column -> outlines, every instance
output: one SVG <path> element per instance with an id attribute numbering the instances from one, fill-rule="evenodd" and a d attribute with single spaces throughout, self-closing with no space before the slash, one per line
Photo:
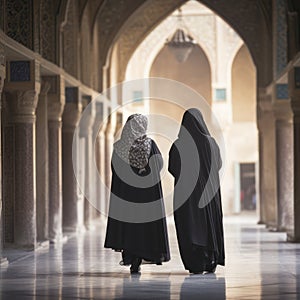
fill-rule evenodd
<path id="1" fill-rule="evenodd" d="M 2 203 L 2 147 L 1 143 L 2 137 L 1 138 L 2 128 L 2 120 L 1 116 L 2 100 L 2 95 L 5 77 L 6 77 L 6 70 L 5 63 L 4 50 L 2 45 L 0 43 L 0 119 L 0 170 L 0 266 L 3 265 L 7 264 L 7 259 L 2 256 L 2 249 L 4 241 L 3 234 L 3 222 L 2 213 L 3 215 L 2 208 L 3 204 Z"/>
<path id="2" fill-rule="evenodd" d="M 102 212 L 103 214 L 102 205 L 102 194 L 103 186 L 101 170 L 103 162 L 102 163 L 102 158 L 104 151 L 102 154 L 102 148 L 101 131 L 103 131 L 103 103 L 99 102 L 96 102 L 95 107 L 95 119 L 93 127 L 94 156 L 95 160 L 96 167 L 95 174 L 92 175 L 94 180 L 94 185 L 96 189 L 95 194 L 96 192 L 96 198 L 97 200 L 96 207 L 98 210 L 97 214 L 99 217 Z"/>
<path id="3" fill-rule="evenodd" d="M 114 136 L 116 125 L 116 115 L 114 114 L 109 114 L 105 131 L 105 183 L 108 189 L 110 188 L 111 182 L 111 158 L 113 150 Z M 106 207 L 109 195 L 107 193 L 106 195 Z"/>
<path id="4" fill-rule="evenodd" d="M 48 194 L 48 139 L 47 96 L 50 87 L 49 83 L 42 81 L 41 90 L 37 107 L 36 112 L 36 183 L 36 207 L 37 239 L 40 242 L 48 240 L 48 199 L 49 201 Z"/>
<path id="5" fill-rule="evenodd" d="M 277 187 L 277 230 L 280 231 L 288 231 L 292 229 L 293 225 L 293 185 L 294 187 L 293 178 L 293 167 L 294 163 L 293 158 L 293 116 L 291 106 L 288 97 L 288 84 L 278 84 L 274 86 L 274 101 L 273 105 L 276 122 L 276 153 Z"/>
<path id="6" fill-rule="evenodd" d="M 84 193 L 85 196 L 84 201 L 84 223 L 86 228 L 89 229 L 92 227 L 92 222 L 96 215 L 96 210 L 94 206 L 92 206 L 97 204 L 91 203 L 91 200 L 95 198 L 92 196 L 95 191 L 93 190 L 95 187 L 89 183 L 93 178 L 93 174 L 90 173 L 92 169 L 91 165 L 93 162 L 94 155 L 93 142 L 93 133 L 92 128 L 94 123 L 95 117 L 94 102 L 91 103 L 91 96 L 82 96 L 82 106 L 84 113 L 81 120 L 80 127 L 80 138 L 83 144 L 85 157 L 84 162 L 84 172 L 85 176 Z"/>
<path id="7" fill-rule="evenodd" d="M 5 86 L 5 90 L 7 93 L 8 101 L 12 115 L 12 119 L 14 139 L 13 155 L 14 157 L 14 193 L 13 197 L 14 203 L 14 243 L 19 246 L 31 249 L 36 247 L 36 171 L 35 167 L 36 155 L 36 143 L 35 134 L 36 110 L 40 88 L 39 65 L 34 61 L 10 61 L 8 64 L 8 77 Z"/>
<path id="8" fill-rule="evenodd" d="M 80 118 L 82 108 L 80 100 L 80 92 L 78 87 L 69 87 L 65 89 L 66 97 L 66 102 L 63 114 L 62 141 L 63 145 L 62 149 L 63 153 L 63 229 L 65 232 L 78 230 L 78 222 L 80 218 L 78 213 L 82 212 L 78 208 L 78 202 L 80 193 L 76 178 L 74 173 L 72 157 L 72 152 L 73 138 L 76 127 Z"/>
<path id="9" fill-rule="evenodd" d="M 269 227 L 274 228 L 277 226 L 277 208 L 276 163 L 275 120 L 272 103 L 272 96 L 273 90 L 259 89 L 259 100 L 257 110 L 257 120 L 259 135 L 259 197 L 260 201 L 259 206 L 259 223 L 265 224 Z"/>
<path id="10" fill-rule="evenodd" d="M 61 76 L 47 76 L 43 78 L 50 86 L 50 89 L 48 95 L 48 134 L 49 168 L 49 238 L 51 242 L 59 242 L 62 238 L 62 217 L 63 203 L 62 180 L 62 115 L 65 103 L 65 87 L 64 78 Z"/>
<path id="11" fill-rule="evenodd" d="M 98 148 L 97 156 L 98 156 L 97 162 L 98 174 L 100 182 L 100 187 L 99 185 L 100 190 L 99 207 L 100 213 L 107 215 L 106 186 L 106 140 L 105 135 L 107 124 L 107 118 L 104 119 L 104 107 L 105 107 L 104 103 L 98 102 L 96 104 L 96 115 L 95 126 L 98 133 L 96 148 Z"/>
<path id="12" fill-rule="evenodd" d="M 294 166 L 293 171 L 293 181 L 294 185 L 293 194 L 293 230 L 288 231 L 288 241 L 296 242 L 300 242 L 300 186 L 299 181 L 300 183 L 300 67 L 295 67 L 290 70 L 289 74 L 288 85 L 289 91 L 289 95 L 293 112 L 293 139 L 294 141 L 293 148 L 294 146 L 293 153 Z"/>

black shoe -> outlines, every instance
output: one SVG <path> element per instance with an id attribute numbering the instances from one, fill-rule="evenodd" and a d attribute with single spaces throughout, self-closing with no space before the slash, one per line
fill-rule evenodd
<path id="1" fill-rule="evenodd" d="M 215 273 L 216 270 L 216 266 L 214 261 L 211 265 L 206 267 L 205 270 L 207 273 Z"/>
<path id="2" fill-rule="evenodd" d="M 189 273 L 192 274 L 202 274 L 203 272 L 204 271 L 197 270 L 199 271 L 193 270 L 189 270 Z"/>
<path id="3" fill-rule="evenodd" d="M 216 269 L 216 267 L 206 270 L 207 273 L 215 273 Z"/>
<path id="4" fill-rule="evenodd" d="M 142 259 L 140 258 L 135 258 L 131 265 L 130 270 L 131 274 L 136 274 L 140 272 L 140 266 L 142 262 Z"/>

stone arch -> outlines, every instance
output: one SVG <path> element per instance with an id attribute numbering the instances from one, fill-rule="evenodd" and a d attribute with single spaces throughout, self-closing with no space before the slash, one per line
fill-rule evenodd
<path id="1" fill-rule="evenodd" d="M 161 77 L 179 81 L 194 89 L 205 98 L 210 105 L 212 101 L 211 85 L 211 68 L 209 60 L 202 48 L 198 45 L 196 45 L 185 62 L 181 63 L 178 62 L 173 54 L 167 46 L 162 47 L 161 51 L 157 55 L 152 65 L 150 72 L 150 77 Z"/>
<path id="2" fill-rule="evenodd" d="M 164 46 L 166 39 L 173 35 L 175 31 L 176 25 L 175 19 L 169 21 L 167 25 L 165 21 L 158 25 L 155 30 L 150 33 L 138 47 L 133 55 L 130 59 L 126 68 L 126 73 L 130 64 L 135 63 L 135 60 L 141 58 L 136 58 L 135 56 L 139 50 L 143 51 L 144 65 L 144 70 L 143 74 L 139 74 L 139 77 L 148 77 L 150 74 L 151 67 L 155 59 Z M 198 41 L 198 44 L 204 52 L 212 66 L 212 64 L 213 57 L 210 50 L 207 46 L 205 42 Z M 129 79 L 127 75 L 125 74 L 125 78 Z M 213 68 L 211 67 L 212 72 Z"/>
<path id="3" fill-rule="evenodd" d="M 252 61 L 251 56 L 246 46 L 242 45 L 236 55 L 233 61 L 232 66 L 231 78 L 232 86 L 232 114 L 233 122 L 256 122 L 256 72 L 255 67 Z"/>
<path id="4" fill-rule="evenodd" d="M 269 15 L 271 11 L 267 10 L 264 3 L 263 8 L 259 1 L 252 2 L 250 6 L 248 0 L 242 0 L 238 2 L 231 0 L 225 2 L 201 0 L 201 2 L 221 17 L 241 36 L 247 45 L 255 63 L 258 68 L 258 84 L 263 87 L 270 83 L 272 79 L 272 60 L 270 54 L 272 50 L 272 45 L 270 31 L 270 20 Z M 165 1 L 158 4 L 157 1 L 146 1 L 136 9 L 133 9 L 127 20 L 123 22 L 118 31 L 114 33 L 111 45 L 118 43 L 122 44 L 119 56 L 119 67 L 120 81 L 124 79 L 125 74 L 124 70 L 132 54 L 137 47 L 152 29 L 163 19 L 169 14 L 184 3 L 186 1 Z M 108 49 L 104 50 L 103 54 L 107 58 Z M 236 9 L 232 10 L 233 3 Z M 126 35 L 121 33 L 126 31 Z"/>

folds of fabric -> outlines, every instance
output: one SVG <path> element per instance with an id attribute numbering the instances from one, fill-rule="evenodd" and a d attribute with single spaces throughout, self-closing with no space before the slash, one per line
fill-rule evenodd
<path id="1" fill-rule="evenodd" d="M 117 209 L 117 206 L 110 205 L 110 209 L 109 213 L 105 243 L 105 248 L 111 248 L 118 251 L 123 251 L 125 257 L 129 258 L 124 264 L 130 263 L 130 257 L 138 257 L 150 262 L 158 264 L 170 260 L 170 256 L 166 221 L 165 216 L 156 220 L 144 223 L 126 222 L 111 217 L 114 213 L 113 209 Z M 159 176 L 162 165 L 162 160 L 160 152 L 154 141 L 152 140 L 149 161 L 154 154 L 157 159 L 152 171 L 148 164 L 142 173 L 138 172 L 141 171 L 129 165 L 114 152 L 112 159 L 112 177 L 111 194 L 131 203 L 150 203 L 153 201 L 160 201 L 159 209 L 162 216 L 164 216 L 164 207 L 162 190 Z M 121 169 L 131 168 L 139 176 L 146 176 L 150 174 L 156 183 L 155 185 L 147 187 L 138 187 L 127 183 L 119 175 L 114 165 Z M 111 195 L 111 201 L 114 199 Z M 128 211 L 123 213 L 129 213 Z"/>
<path id="2" fill-rule="evenodd" d="M 175 177 L 174 202 L 174 207 L 177 208 L 174 212 L 174 216 L 179 247 L 182 260 L 186 269 L 191 270 L 197 270 L 201 271 L 208 263 L 208 258 L 216 264 L 225 265 L 225 260 L 223 226 L 223 219 L 220 189 L 219 170 L 222 164 L 218 146 L 214 139 L 211 137 L 200 112 L 196 110 L 190 110 L 185 113 L 182 123 L 182 126 L 177 139 L 172 146 L 169 153 L 169 172 Z M 185 130 L 193 139 L 197 149 L 196 153 L 192 153 L 191 156 L 196 155 L 199 157 L 199 168 L 197 171 L 196 183 L 192 191 L 186 191 L 187 199 L 180 198 L 183 193 L 178 193 L 178 189 L 182 190 L 188 186 L 187 182 L 191 180 L 189 174 L 183 174 L 184 154 L 183 156 L 179 149 L 184 149 L 186 143 L 184 132 Z M 179 206 L 178 203 L 184 203 Z"/>

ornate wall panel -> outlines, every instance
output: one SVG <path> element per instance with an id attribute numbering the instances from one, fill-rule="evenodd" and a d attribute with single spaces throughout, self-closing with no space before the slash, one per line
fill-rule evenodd
<path id="1" fill-rule="evenodd" d="M 70 1 L 68 7 L 67 16 L 67 20 L 66 24 L 63 28 L 63 66 L 66 71 L 78 79 L 78 43 L 79 23 L 79 19 L 77 6 L 76 1 Z"/>
<path id="2" fill-rule="evenodd" d="M 4 0 L 0 0 L 0 29 L 4 30 L 4 16 L 5 12 L 4 7 Z"/>
<path id="3" fill-rule="evenodd" d="M 5 2 L 6 5 L 5 10 L 5 31 L 8 36 L 25 46 L 33 50 L 33 14 L 34 10 L 33 9 L 33 0 L 10 0 Z"/>
<path id="4" fill-rule="evenodd" d="M 129 6 L 125 0 L 111 0 L 107 1 L 103 1 L 102 5 L 98 7 L 99 10 L 96 17 L 99 21 L 94 23 L 98 25 L 98 36 L 99 66 L 104 66 L 107 60 L 108 52 L 112 45 L 120 29 L 134 11 L 146 1 L 144 0 L 139 0 L 131 1 Z"/>
<path id="5" fill-rule="evenodd" d="M 134 51 L 152 29 L 160 23 L 166 16 L 174 11 L 178 7 L 186 1 L 179 0 L 167 0 L 163 1 L 157 0 L 153 0 L 147 2 L 132 19 L 124 26 L 123 33 L 120 37 L 118 42 L 120 47 L 120 58 L 119 64 L 121 73 L 119 79 L 120 80 L 124 80 L 125 74 L 126 66 L 128 62 Z"/>
<path id="6" fill-rule="evenodd" d="M 56 30 L 54 5 L 53 1 L 42 0 L 40 7 L 40 16 L 41 22 L 40 37 L 41 51 L 41 55 L 48 60 L 55 63 L 56 61 Z"/>
<path id="7" fill-rule="evenodd" d="M 91 86 L 91 66 L 93 62 L 93 58 L 91 54 L 91 26 L 90 21 L 91 21 L 88 9 L 85 9 L 81 22 L 81 45 L 80 49 L 81 53 L 80 65 L 81 73 L 81 79 L 84 84 L 88 86 Z"/>
<path id="8" fill-rule="evenodd" d="M 276 49 L 275 72 L 275 77 L 279 76 L 282 71 L 283 71 L 287 64 L 287 13 L 285 4 L 286 0 L 276 0 L 276 5 L 274 9 L 275 22 L 276 36 Z"/>

